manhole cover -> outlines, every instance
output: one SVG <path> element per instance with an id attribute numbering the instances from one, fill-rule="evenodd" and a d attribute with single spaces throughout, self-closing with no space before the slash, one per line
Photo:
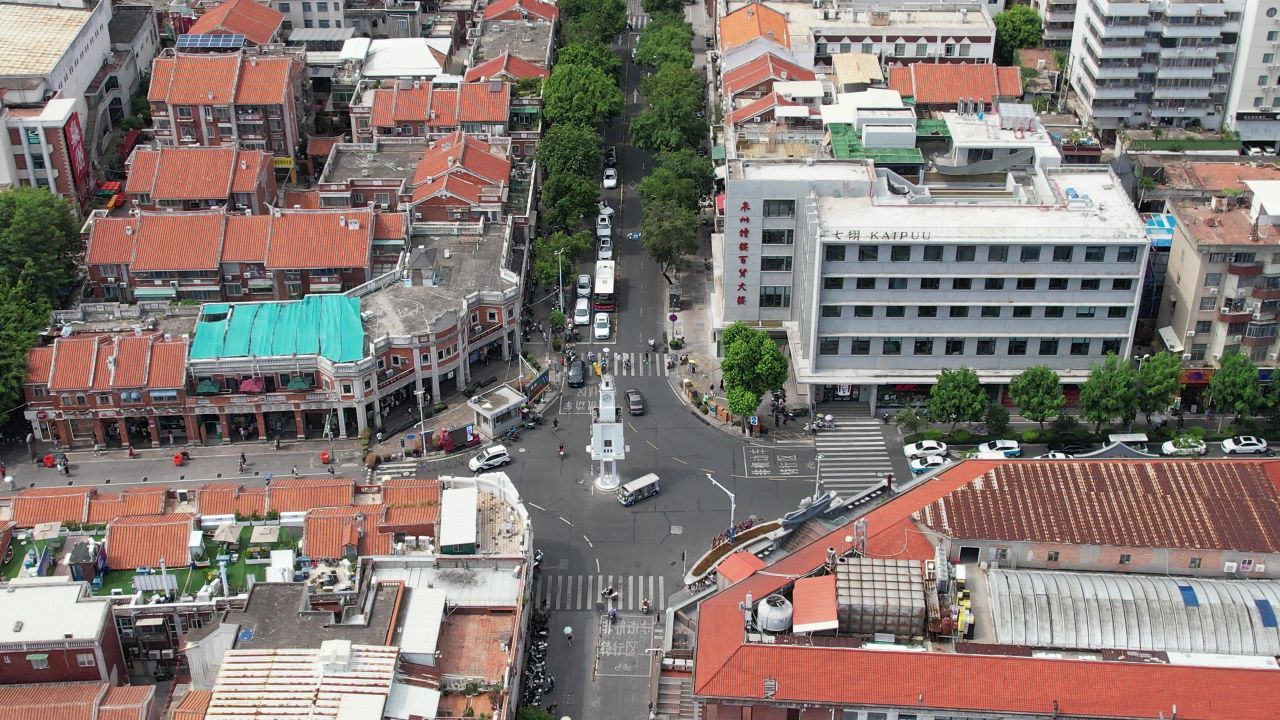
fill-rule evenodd
<path id="1" fill-rule="evenodd" d="M 670 530 L 670 534 L 675 535 L 679 535 L 683 534 L 683 526 L 675 525 L 677 526 L 671 526 Z"/>

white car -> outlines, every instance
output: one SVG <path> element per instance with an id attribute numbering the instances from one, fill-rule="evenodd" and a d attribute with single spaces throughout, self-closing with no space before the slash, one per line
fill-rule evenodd
<path id="1" fill-rule="evenodd" d="M 618 174 L 616 168 L 609 167 L 604 169 L 602 184 L 605 189 L 615 189 L 618 185 Z"/>
<path id="2" fill-rule="evenodd" d="M 485 449 L 470 459 L 468 465 L 471 472 L 481 472 L 509 464 L 512 460 L 504 445 L 494 445 Z"/>
<path id="3" fill-rule="evenodd" d="M 598 238 L 598 251 L 597 255 L 599 260 L 613 260 L 613 243 L 611 238 L 607 236 Z"/>
<path id="4" fill-rule="evenodd" d="M 593 338 L 597 340 L 606 340 L 610 337 L 611 331 L 611 326 L 608 314 L 601 312 L 595 314 L 593 325 Z"/>
<path id="5" fill-rule="evenodd" d="M 946 444 L 938 441 L 929 440 L 925 440 L 916 443 L 907 445 L 903 447 L 904 455 L 909 459 L 913 459 L 930 456 L 944 456 L 948 454 L 948 449 Z"/>
<path id="6" fill-rule="evenodd" d="M 983 455 L 992 453 L 1004 455 L 1006 457 L 1016 457 L 1021 456 L 1023 452 L 1018 442 L 1013 440 L 997 440 L 980 444 L 977 448 L 978 454 Z"/>
<path id="7" fill-rule="evenodd" d="M 597 216 L 596 227 L 596 235 L 606 237 L 611 236 L 612 228 L 611 216 L 602 213 Z"/>
<path id="8" fill-rule="evenodd" d="M 1206 443 L 1200 440 L 1186 441 L 1181 445 L 1176 444 L 1174 440 L 1164 442 L 1161 446 L 1161 454 L 1167 456 L 1190 456 L 1203 455 L 1207 454 L 1208 450 Z"/>
<path id="9" fill-rule="evenodd" d="M 950 459 L 941 455 L 930 455 L 912 459 L 909 464 L 910 469 L 913 474 L 921 474 L 935 470 L 951 463 Z"/>
<path id="10" fill-rule="evenodd" d="M 1072 459 L 1074 456 L 1070 454 L 1056 451 L 1052 451 L 1036 457 L 1035 459 L 1049 459 L 1053 460 Z"/>
<path id="11" fill-rule="evenodd" d="M 1222 441 L 1221 446 L 1224 453 L 1229 454 L 1258 454 L 1267 452 L 1268 446 L 1266 439 L 1253 436 L 1237 436 Z"/>
<path id="12" fill-rule="evenodd" d="M 584 326 L 590 324 L 591 316 L 591 309 L 589 300 L 584 297 L 580 297 L 576 302 L 573 316 L 574 324 L 578 326 Z"/>
<path id="13" fill-rule="evenodd" d="M 591 294 L 593 281 L 591 275 L 587 274 L 582 274 L 577 276 L 576 289 L 576 295 L 580 298 L 589 298 Z"/>

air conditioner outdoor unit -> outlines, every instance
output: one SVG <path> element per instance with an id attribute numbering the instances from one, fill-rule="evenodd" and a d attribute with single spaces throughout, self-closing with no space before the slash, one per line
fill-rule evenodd
<path id="1" fill-rule="evenodd" d="M 1215 296 L 1219 293 L 1219 289 L 1215 287 L 1213 288 L 1209 288 L 1208 292 L 1210 296 Z"/>
<path id="2" fill-rule="evenodd" d="M 1228 561 L 1224 563 L 1223 568 L 1223 572 L 1230 573 L 1236 572 L 1237 568 L 1237 562 Z"/>
<path id="3" fill-rule="evenodd" d="M 226 282 L 230 282 L 234 281 L 236 276 L 231 274 L 224 274 L 224 281 Z"/>
<path id="4" fill-rule="evenodd" d="M 1186 361 L 1190 361 L 1192 358 L 1192 354 L 1190 353 L 1186 353 L 1182 354 L 1181 358 L 1184 362 Z"/>
<path id="5" fill-rule="evenodd" d="M 1194 330 L 1188 330 L 1185 334 L 1186 338 L 1191 338 L 1196 336 L 1196 331 Z"/>
<path id="6" fill-rule="evenodd" d="M 1238 343 L 1242 341 L 1242 335 L 1234 335 L 1233 338 L 1233 342 Z"/>
<path id="7" fill-rule="evenodd" d="M 1266 568 L 1265 563 L 1255 563 L 1254 568 L 1253 566 L 1253 571 L 1257 573 L 1261 573 L 1265 572 Z"/>

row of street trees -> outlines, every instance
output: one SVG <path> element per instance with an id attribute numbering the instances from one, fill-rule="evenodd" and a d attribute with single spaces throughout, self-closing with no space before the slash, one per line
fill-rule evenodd
<path id="1" fill-rule="evenodd" d="M 698 251 L 699 201 L 713 183 L 713 166 L 710 160 L 700 156 L 693 150 L 707 133 L 704 113 L 706 88 L 703 79 L 693 68 L 693 29 L 684 20 L 681 0 L 645 0 L 644 7 L 651 17 L 639 39 L 634 57 L 637 64 L 657 68 L 642 81 L 640 90 L 647 107 L 631 122 L 630 135 L 635 146 L 657 153 L 656 169 L 638 186 L 642 203 L 641 244 L 660 269 L 669 284 L 673 283 L 672 271 L 683 262 L 684 257 Z"/>
<path id="2" fill-rule="evenodd" d="M 70 292 L 82 246 L 77 223 L 67 202 L 44 189 L 27 187 L 0 192 L 0 286 L 0 425 L 8 420 L 9 414 L 20 408 L 27 353 L 36 343 L 40 332 L 49 325 L 51 313 Z"/>
<path id="3" fill-rule="evenodd" d="M 543 88 L 544 116 L 551 125 L 543 135 L 536 157 L 542 174 L 541 199 L 546 225 L 558 230 L 535 239 L 533 276 L 540 284 L 555 285 L 561 280 L 561 268 L 574 268 L 577 260 L 590 253 L 593 247 L 592 231 L 581 228 L 595 213 L 600 199 L 599 180 L 602 167 L 602 141 L 598 127 L 622 112 L 623 98 L 619 83 L 621 60 L 607 44 L 626 28 L 626 7 L 623 0 L 571 0 L 560 4 L 564 21 L 561 28 L 563 46 L 559 49 L 556 63 Z"/>

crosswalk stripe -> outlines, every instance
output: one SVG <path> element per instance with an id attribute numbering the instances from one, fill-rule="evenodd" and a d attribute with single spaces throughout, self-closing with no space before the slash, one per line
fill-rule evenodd
<path id="1" fill-rule="evenodd" d="M 647 377 L 661 377 L 669 375 L 676 371 L 666 369 L 667 353 L 650 353 L 650 363 L 644 363 L 644 352 L 610 352 L 610 368 L 615 376 Z"/>
<path id="2" fill-rule="evenodd" d="M 665 592 L 665 577 L 650 575 L 612 575 L 541 573 L 535 581 L 533 596 L 539 604 L 553 611 L 597 611 L 603 606 L 600 594 L 604 588 L 612 587 L 620 593 L 615 607 L 620 611 L 639 612 L 645 599 L 649 599 L 652 611 L 664 608 Z"/>
<path id="3" fill-rule="evenodd" d="M 820 468 L 821 484 L 824 490 L 833 490 L 843 495 L 857 495 L 878 485 L 885 474 L 892 472 L 893 468 L 889 457 L 890 449 L 884 438 L 880 421 L 845 413 L 828 411 L 822 414 L 832 414 L 836 424 L 835 429 L 819 431 L 815 439 L 815 448 L 823 457 Z"/>

